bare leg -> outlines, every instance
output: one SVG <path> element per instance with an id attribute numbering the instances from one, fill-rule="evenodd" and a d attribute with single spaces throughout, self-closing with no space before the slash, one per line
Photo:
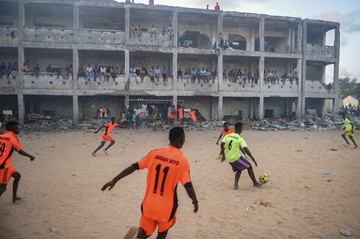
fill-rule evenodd
<path id="1" fill-rule="evenodd" d="M 251 179 L 252 180 L 255 187 L 260 187 L 261 185 L 259 182 L 258 183 L 255 177 L 254 170 L 253 172 L 253 168 L 251 165 L 248 169 L 248 173 Z"/>
<path id="2" fill-rule="evenodd" d="M 157 238 L 158 239 L 165 239 L 167 235 L 168 231 L 168 230 L 164 232 L 159 232 Z"/>
<path id="3" fill-rule="evenodd" d="M 115 144 L 115 142 L 113 139 L 110 144 L 105 148 L 104 152 L 106 153 L 106 152 L 109 148 Z"/>
<path id="4" fill-rule="evenodd" d="M 95 156 L 96 152 L 102 148 L 105 144 L 105 141 L 101 141 L 101 143 L 96 150 L 92 152 L 92 156 L 96 157 Z"/>
<path id="5" fill-rule="evenodd" d="M 354 146 L 354 148 L 357 148 L 357 145 L 354 139 L 353 140 L 353 136 L 349 136 L 350 140 L 353 142 Z"/>
<path id="6" fill-rule="evenodd" d="M 13 203 L 14 203 L 19 200 L 21 200 L 21 198 L 17 197 L 17 192 L 18 186 L 21 176 L 21 174 L 17 172 L 16 172 L 12 174 L 13 179 L 14 177 L 13 186 L 13 200 L 12 198 Z"/>
<path id="7" fill-rule="evenodd" d="M 239 187 L 239 182 L 241 174 L 241 171 L 236 171 L 235 175 L 234 188 L 236 191 Z"/>
<path id="8" fill-rule="evenodd" d="M 138 231 L 137 237 L 135 238 L 140 239 L 146 239 L 147 238 L 146 235 L 145 231 L 141 228 L 139 228 Z"/>
<path id="9" fill-rule="evenodd" d="M 342 134 L 343 139 L 345 140 L 348 145 L 350 144 L 345 136 L 345 134 Z"/>

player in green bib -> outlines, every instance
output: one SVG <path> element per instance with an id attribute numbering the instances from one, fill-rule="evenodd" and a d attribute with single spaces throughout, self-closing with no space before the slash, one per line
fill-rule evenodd
<path id="1" fill-rule="evenodd" d="M 353 142 L 355 150 L 358 147 L 354 139 L 353 140 L 353 135 L 354 131 L 353 128 L 353 124 L 348 117 L 346 117 L 345 113 L 343 116 L 343 131 L 344 129 L 342 136 L 345 141 L 349 146 L 350 144 L 347 139 L 346 137 L 347 135 L 352 142 Z"/>
<path id="2" fill-rule="evenodd" d="M 235 124 L 235 133 L 227 134 L 223 139 L 221 145 L 221 152 L 220 154 L 222 158 L 221 162 L 227 161 L 231 166 L 235 174 L 235 179 L 234 188 L 236 191 L 239 187 L 239 182 L 241 174 L 243 170 L 247 169 L 250 177 L 255 187 L 260 187 L 261 185 L 256 179 L 253 169 L 250 162 L 246 159 L 246 155 L 250 157 L 257 167 L 257 163 L 255 159 L 248 148 L 246 142 L 240 135 L 242 131 L 242 123 L 239 122 Z"/>

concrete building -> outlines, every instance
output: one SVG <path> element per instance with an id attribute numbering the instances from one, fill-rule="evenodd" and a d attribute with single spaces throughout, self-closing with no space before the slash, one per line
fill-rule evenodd
<path id="1" fill-rule="evenodd" d="M 207 10 L 154 5 L 120 3 L 109 0 L 0 0 L 0 62 L 17 64 L 19 68 L 18 74 L 3 74 L 0 80 L 0 110 L 13 110 L 21 123 L 26 113 L 44 113 L 56 116 L 73 117 L 74 122 L 94 116 L 99 105 L 107 105 L 116 116 L 123 107 L 130 107 L 147 102 L 180 104 L 188 108 L 197 107 L 207 119 L 220 119 L 226 115 L 237 115 L 242 118 L 302 117 L 307 109 L 316 109 L 321 115 L 325 107 L 325 100 L 332 100 L 333 107 L 340 104 L 337 98 L 338 87 L 340 42 L 339 23 L 316 20 L 258 14 Z M 109 78 L 87 73 L 87 65 L 114 67 Z M 325 69 L 329 66 L 333 68 L 333 81 L 331 85 L 325 84 Z M 157 77 L 140 76 L 142 66 Z M 334 41 L 329 47 L 327 36 L 332 33 Z M 24 72 L 20 70 L 25 63 L 31 70 Z M 225 40 L 224 47 L 217 46 Z"/>

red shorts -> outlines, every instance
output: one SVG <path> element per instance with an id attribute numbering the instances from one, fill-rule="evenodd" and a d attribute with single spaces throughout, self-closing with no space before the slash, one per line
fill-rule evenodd
<path id="1" fill-rule="evenodd" d="M 175 214 L 174 218 L 167 222 L 160 222 L 149 218 L 144 216 L 141 217 L 140 224 L 140 228 L 141 228 L 145 231 L 147 236 L 148 236 L 152 235 L 156 228 L 157 226 L 158 228 L 158 232 L 164 232 L 170 229 L 176 222 L 176 216 Z"/>
<path id="2" fill-rule="evenodd" d="M 103 133 L 102 137 L 102 141 L 106 141 L 110 142 L 113 141 L 112 137 L 109 135 L 104 135 Z"/>
<path id="3" fill-rule="evenodd" d="M 17 172 L 15 168 L 13 167 L 7 167 L 9 168 L 1 169 L 0 170 L 0 184 L 8 184 L 10 180 L 13 173 Z"/>

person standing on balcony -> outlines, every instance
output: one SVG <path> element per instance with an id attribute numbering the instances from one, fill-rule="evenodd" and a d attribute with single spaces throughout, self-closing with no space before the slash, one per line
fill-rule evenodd
<path id="1" fill-rule="evenodd" d="M 217 1 L 216 4 L 214 8 L 214 9 L 216 12 L 220 12 L 220 7 Z"/>
<path id="2" fill-rule="evenodd" d="M 34 73 L 36 78 L 40 77 L 39 76 L 40 70 L 39 64 L 37 64 L 34 68 Z"/>

